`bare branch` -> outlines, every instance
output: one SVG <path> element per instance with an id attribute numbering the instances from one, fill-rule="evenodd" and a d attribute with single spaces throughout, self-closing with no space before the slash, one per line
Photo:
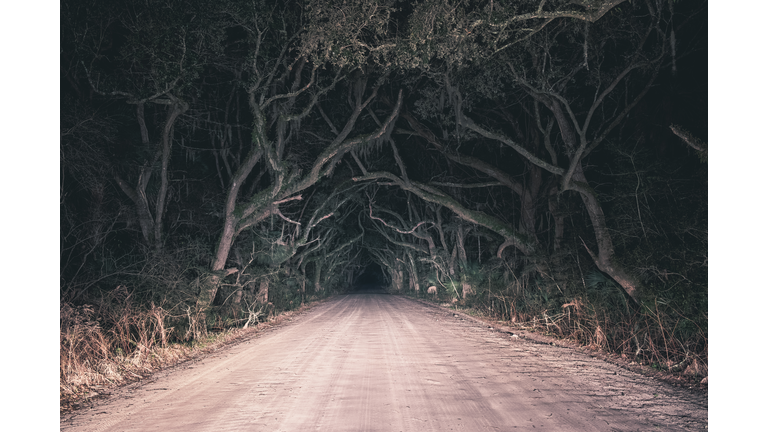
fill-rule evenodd
<path id="1" fill-rule="evenodd" d="M 397 228 L 393 226 L 388 224 L 382 219 L 374 216 L 372 212 L 372 207 L 369 202 L 369 216 L 371 219 L 379 221 L 386 226 L 391 229 L 401 234 L 412 234 L 422 225 L 426 223 L 433 223 L 426 221 L 422 221 L 415 225 L 412 229 L 408 231 L 404 231 Z"/>
<path id="2" fill-rule="evenodd" d="M 322 117 L 326 122 L 329 126 L 333 134 L 338 135 L 339 133 L 336 127 L 325 113 L 322 108 L 320 104 L 319 103 L 316 105 Z"/>
<path id="3" fill-rule="evenodd" d="M 703 153 L 707 152 L 707 144 L 701 140 L 695 137 L 688 131 L 677 125 L 671 124 L 669 127 L 672 132 L 680 138 L 688 145 L 694 149 L 698 151 Z"/>
<path id="4" fill-rule="evenodd" d="M 487 138 L 502 142 L 517 151 L 522 156 L 529 160 L 532 163 L 556 175 L 562 175 L 566 172 L 564 169 L 548 163 L 535 156 L 519 144 L 507 137 L 499 133 L 495 133 L 479 126 L 474 121 L 467 117 L 461 112 L 458 117 L 459 117 L 460 124 L 474 131 Z"/>
<path id="5" fill-rule="evenodd" d="M 409 179 L 403 162 L 400 156 L 396 146 L 393 140 L 390 140 L 391 147 L 392 147 L 395 159 L 398 166 L 400 170 L 403 180 L 407 183 L 409 183 Z"/>
<path id="6" fill-rule="evenodd" d="M 609 11 L 618 5 L 628 0 L 606 0 L 596 8 L 593 6 L 594 2 L 584 2 L 577 0 L 572 0 L 572 3 L 581 4 L 588 8 L 588 12 L 574 11 L 561 11 L 547 12 L 543 11 L 545 0 L 542 0 L 537 11 L 538 12 L 519 15 L 511 18 L 508 22 L 525 21 L 525 20 L 538 19 L 572 18 L 589 22 L 596 22 L 601 18 Z"/>
<path id="7" fill-rule="evenodd" d="M 401 89 L 398 94 L 398 100 L 389 117 L 380 129 L 370 134 L 359 136 L 339 142 L 335 142 L 319 155 L 314 164 L 309 174 L 291 190 L 297 191 L 302 190 L 317 182 L 321 175 L 327 175 L 333 167 L 327 166 L 336 156 L 345 153 L 360 144 L 376 140 L 387 134 L 393 124 L 399 112 L 403 97 Z M 351 131 L 352 125 L 348 125 L 343 132 L 342 130 L 342 135 Z M 365 102 L 365 106 L 370 102 L 371 98 Z M 364 108 L 360 106 L 360 111 Z"/>
<path id="8" fill-rule="evenodd" d="M 498 182 L 475 183 L 463 184 L 459 183 L 441 182 L 429 182 L 430 185 L 446 187 L 461 188 L 479 188 L 499 186 L 506 186 L 504 183 L 496 181 Z"/>
<path id="9" fill-rule="evenodd" d="M 283 215 L 279 208 L 275 207 L 273 210 L 273 214 L 275 214 L 282 218 L 284 220 L 290 223 L 298 225 L 301 225 L 301 223 L 290 219 Z"/>
<path id="10" fill-rule="evenodd" d="M 353 177 L 352 181 L 364 181 L 386 179 L 392 184 L 412 193 L 425 201 L 441 205 L 448 208 L 465 221 L 485 227 L 509 240 L 524 253 L 529 254 L 536 250 L 536 243 L 526 235 L 519 232 L 505 222 L 483 212 L 470 210 L 448 195 L 432 187 L 412 181 L 408 185 L 400 178 L 389 172 L 373 172 L 364 176 Z"/>
<path id="11" fill-rule="evenodd" d="M 310 80 L 305 86 L 297 90 L 292 92 L 275 95 L 260 104 L 263 109 L 272 102 L 276 100 L 295 97 L 299 95 L 305 91 L 313 85 L 316 75 L 316 66 L 312 71 L 311 75 Z"/>
<path id="12" fill-rule="evenodd" d="M 92 89 L 97 93 L 103 96 L 118 96 L 126 98 L 128 104 L 138 104 L 150 102 L 169 105 L 173 103 L 173 100 L 158 99 L 161 97 L 167 95 L 170 91 L 174 89 L 180 78 L 181 77 L 176 77 L 171 83 L 167 84 L 165 89 L 149 97 L 141 99 L 136 98 L 133 94 L 117 90 L 109 92 L 105 92 L 99 89 L 92 79 L 90 73 L 82 60 L 81 63 L 85 71 L 89 83 Z"/>
<path id="13" fill-rule="evenodd" d="M 420 136 L 451 160 L 460 164 L 468 166 L 486 174 L 496 179 L 503 185 L 507 187 L 519 195 L 522 195 L 522 185 L 503 171 L 477 158 L 456 153 L 456 154 L 449 151 L 441 144 L 439 140 L 429 128 L 420 122 L 409 113 L 407 112 L 401 115 L 411 126 L 414 130 L 416 135 Z M 450 186 L 446 182 L 445 186 Z M 437 182 L 432 184 L 439 185 Z"/>
<path id="14" fill-rule="evenodd" d="M 297 200 L 302 200 L 302 195 L 297 195 L 292 197 L 291 197 L 280 200 L 273 202 L 274 205 L 277 205 L 282 204 L 286 202 Z"/>
<path id="15" fill-rule="evenodd" d="M 363 173 L 365 176 L 368 172 L 367 170 L 360 160 L 357 154 L 357 150 L 353 150 L 352 152 L 351 150 L 351 154 L 356 163 Z"/>

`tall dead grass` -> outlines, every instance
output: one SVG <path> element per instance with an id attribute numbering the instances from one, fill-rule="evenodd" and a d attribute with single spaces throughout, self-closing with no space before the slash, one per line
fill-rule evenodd
<path id="1" fill-rule="evenodd" d="M 187 313 L 175 315 L 161 306 L 153 304 L 143 308 L 137 305 L 124 287 L 119 287 L 98 301 L 88 305 L 75 306 L 65 302 L 60 305 L 60 398 L 62 410 L 68 410 L 84 399 L 97 393 L 93 391 L 135 380 L 159 368 L 170 366 L 190 357 L 201 344 L 209 344 L 228 339 L 243 332 L 231 331 L 211 336 L 206 329 L 204 314 L 189 307 Z"/>
<path id="2" fill-rule="evenodd" d="M 520 281 L 513 281 L 502 289 L 486 289 L 463 305 L 495 319 L 508 321 L 519 327 L 574 341 L 592 349 L 617 354 L 626 359 L 660 370 L 700 380 L 708 375 L 708 331 L 697 326 L 693 318 L 674 308 L 671 303 L 656 299 L 645 300 L 639 308 L 616 296 L 594 295 L 574 294 L 566 295 L 556 289 L 551 290 L 549 295 L 537 288 L 523 285 Z"/>
<path id="3" fill-rule="evenodd" d="M 161 368 L 168 367 L 256 331 L 263 326 L 277 324 L 294 313 L 301 313 L 309 307 L 304 305 L 292 311 L 278 313 L 274 311 L 268 316 L 259 313 L 213 332 L 209 329 L 223 325 L 215 313 L 209 314 L 195 305 L 183 304 L 172 307 L 151 303 L 143 306 L 123 285 L 88 304 L 77 306 L 63 301 L 60 306 L 60 408 L 63 412 L 75 409 L 87 400 L 112 387 L 139 379 Z"/>
<path id="4" fill-rule="evenodd" d="M 573 340 L 590 348 L 607 352 L 617 353 L 623 357 L 667 372 L 680 373 L 691 378 L 707 377 L 708 349 L 708 338 L 706 332 L 700 329 L 682 334 L 678 331 L 678 327 L 686 318 L 678 314 L 671 314 L 656 305 L 652 306 L 646 305 L 631 313 L 619 313 L 615 310 L 576 296 L 560 306 L 560 310 L 545 309 L 536 314 L 517 315 L 518 325 L 533 329 L 538 329 L 552 335 Z"/>

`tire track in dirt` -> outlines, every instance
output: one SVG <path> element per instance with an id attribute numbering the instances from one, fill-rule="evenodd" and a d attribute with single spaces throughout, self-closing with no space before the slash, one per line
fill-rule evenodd
<path id="1" fill-rule="evenodd" d="M 707 423 L 707 397 L 650 379 L 570 349 L 522 341 L 437 307 L 429 307 L 402 297 L 379 294 L 349 294 L 326 301 L 284 326 L 209 356 L 182 369 L 158 374 L 151 382 L 114 392 L 115 396 L 97 406 L 60 420 L 61 431 L 415 431 L 540 429 L 558 431 L 705 430 Z"/>

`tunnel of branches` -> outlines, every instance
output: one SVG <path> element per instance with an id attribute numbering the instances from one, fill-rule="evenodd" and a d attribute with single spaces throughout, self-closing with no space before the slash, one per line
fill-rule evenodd
<path id="1" fill-rule="evenodd" d="M 80 305 L 106 298 L 181 310 L 197 308 L 221 323 L 240 326 L 250 310 L 290 310 L 314 298 L 367 287 L 481 309 L 506 320 L 524 320 L 586 308 L 607 317 L 618 314 L 630 320 L 661 304 L 684 332 L 707 325 L 706 7 L 694 1 L 420 1 L 363 1 L 213 2 L 147 2 L 141 6 L 68 0 L 61 7 L 61 303 Z"/>

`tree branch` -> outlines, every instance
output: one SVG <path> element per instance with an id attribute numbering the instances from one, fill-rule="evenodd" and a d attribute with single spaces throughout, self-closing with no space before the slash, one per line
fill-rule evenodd
<path id="1" fill-rule="evenodd" d="M 422 225 L 426 223 L 430 223 L 432 222 L 422 221 L 415 225 L 411 230 L 405 231 L 399 229 L 386 223 L 383 219 L 374 216 L 372 212 L 372 207 L 370 202 L 369 205 L 369 216 L 371 219 L 379 221 L 386 226 L 391 229 L 401 234 L 412 234 Z"/>
<path id="2" fill-rule="evenodd" d="M 473 121 L 461 113 L 460 112 L 459 117 L 460 124 L 474 131 L 487 138 L 502 142 L 512 148 L 535 165 L 540 167 L 556 175 L 563 175 L 566 170 L 548 163 L 535 156 L 520 145 L 507 137 L 499 133 L 494 133 L 478 125 Z"/>
<path id="3" fill-rule="evenodd" d="M 481 188 L 499 186 L 508 186 L 502 182 L 497 181 L 495 182 L 475 183 L 463 184 L 459 183 L 441 182 L 430 182 L 429 185 L 438 186 L 457 188 Z"/>
<path id="4" fill-rule="evenodd" d="M 706 153 L 708 149 L 707 150 L 707 145 L 708 144 L 697 138 L 691 133 L 680 126 L 673 124 L 672 123 L 669 127 L 672 132 L 680 138 L 688 145 L 699 152 Z"/>
<path id="5" fill-rule="evenodd" d="M 425 201 L 441 205 L 450 209 L 463 220 L 485 227 L 509 240 L 525 254 L 532 254 L 537 248 L 536 243 L 504 222 L 492 216 L 482 212 L 467 209 L 457 201 L 443 192 L 429 186 L 413 181 L 409 184 L 393 174 L 388 172 L 372 172 L 365 176 L 353 177 L 352 181 L 365 181 L 383 179 L 389 180 L 391 184 L 413 193 Z"/>

